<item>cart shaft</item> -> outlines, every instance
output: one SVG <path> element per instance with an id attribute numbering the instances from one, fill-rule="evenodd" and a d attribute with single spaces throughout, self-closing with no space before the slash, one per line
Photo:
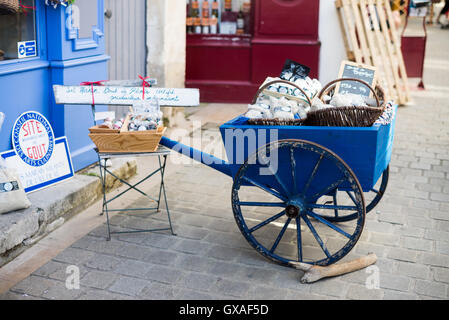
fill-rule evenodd
<path id="1" fill-rule="evenodd" d="M 215 157 L 211 155 L 198 150 L 191 147 L 170 139 L 166 137 L 162 137 L 160 143 L 160 144 L 192 159 L 208 166 L 222 173 L 232 177 L 232 174 L 230 168 L 231 167 L 229 163 L 221 159 Z"/>

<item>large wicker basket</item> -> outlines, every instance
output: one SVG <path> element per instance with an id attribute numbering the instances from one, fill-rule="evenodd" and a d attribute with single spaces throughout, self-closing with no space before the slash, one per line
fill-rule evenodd
<path id="1" fill-rule="evenodd" d="M 256 103 L 258 98 L 261 93 L 268 95 L 274 96 L 278 98 L 284 97 L 295 100 L 300 101 L 304 101 L 297 97 L 286 94 L 266 90 L 268 87 L 276 83 L 283 83 L 294 87 L 300 90 L 306 98 L 309 105 L 311 105 L 311 101 L 305 92 L 299 86 L 292 82 L 285 80 L 278 79 L 278 80 L 271 81 L 264 84 L 259 88 L 255 95 L 253 99 L 252 104 Z M 254 119 L 249 119 L 247 124 L 254 125 L 266 125 L 273 126 L 286 125 L 295 126 L 302 125 L 306 119 L 290 119 L 286 120 L 275 118 L 270 119 L 260 118 L 256 118 Z"/>
<path id="2" fill-rule="evenodd" d="M 318 95 L 318 98 L 322 99 L 325 94 L 328 95 L 330 91 L 334 90 L 337 83 L 344 81 L 354 81 L 359 82 L 367 86 L 372 92 L 377 104 L 377 107 L 363 106 L 352 106 L 332 107 L 308 112 L 307 118 L 304 124 L 310 126 L 331 126 L 354 127 L 367 127 L 372 126 L 375 121 L 381 116 L 385 109 L 385 96 L 381 87 L 377 85 L 375 90 L 366 82 L 362 80 L 353 78 L 341 78 L 330 82 L 324 87 Z"/>
<path id="3" fill-rule="evenodd" d="M 0 0 L 0 14 L 16 14 L 19 10 L 19 0 Z"/>

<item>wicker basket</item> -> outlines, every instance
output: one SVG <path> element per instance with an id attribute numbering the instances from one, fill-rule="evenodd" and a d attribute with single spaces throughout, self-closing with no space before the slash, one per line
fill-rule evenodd
<path id="1" fill-rule="evenodd" d="M 19 0 L 0 0 L 0 14 L 14 14 L 18 13 L 19 9 Z"/>
<path id="2" fill-rule="evenodd" d="M 138 153 L 153 152 L 157 150 L 160 141 L 167 127 L 159 127 L 155 130 L 139 131 L 128 131 L 129 114 L 124 122 L 121 130 L 117 130 L 105 128 L 99 128 L 97 125 L 89 129 L 90 133 L 89 136 L 96 146 L 99 152 L 108 153 Z"/>
<path id="3" fill-rule="evenodd" d="M 359 106 L 353 106 L 333 107 L 309 112 L 306 120 L 304 124 L 310 126 L 331 126 L 354 127 L 367 127 L 372 126 L 375 121 L 381 116 L 385 109 L 385 96 L 381 86 L 377 86 L 375 91 L 369 84 L 362 80 L 353 78 L 341 78 L 330 82 L 324 87 L 318 95 L 321 100 L 323 96 L 333 90 L 338 82 L 345 81 L 354 81 L 359 82 L 367 86 L 371 91 L 376 99 L 377 107 Z"/>
<path id="4" fill-rule="evenodd" d="M 261 86 L 256 93 L 253 99 L 252 104 L 256 103 L 258 98 L 261 93 L 268 95 L 274 96 L 278 98 L 284 97 L 295 100 L 300 101 L 305 101 L 297 97 L 289 95 L 266 90 L 270 85 L 277 83 L 283 83 L 294 87 L 300 90 L 306 98 L 309 105 L 311 105 L 311 101 L 305 92 L 296 84 L 289 81 L 279 79 L 279 80 L 270 81 Z M 286 120 L 275 118 L 269 119 L 259 118 L 254 119 L 249 119 L 247 124 L 254 125 L 282 126 L 286 125 L 293 126 L 298 126 L 303 124 L 306 119 L 290 119 Z"/>

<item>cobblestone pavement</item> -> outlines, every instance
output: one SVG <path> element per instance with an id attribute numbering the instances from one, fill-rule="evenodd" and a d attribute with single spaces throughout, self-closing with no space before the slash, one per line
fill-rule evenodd
<path id="1" fill-rule="evenodd" d="M 253 250 L 242 236 L 234 220 L 230 203 L 231 179 L 203 165 L 189 165 L 171 172 L 166 181 L 170 210 L 177 236 L 160 233 L 148 233 L 113 235 L 112 241 L 105 241 L 106 226 L 101 226 L 76 242 L 3 295 L 2 299 L 449 299 L 449 101 L 449 61 L 447 57 L 447 31 L 431 28 L 429 32 L 429 46 L 425 82 L 428 90 L 413 93 L 415 104 L 399 108 L 392 161 L 390 165 L 390 177 L 386 194 L 379 204 L 368 216 L 361 239 L 345 260 L 372 252 L 378 256 L 379 288 L 369 289 L 366 284 L 371 274 L 364 270 L 311 284 L 300 284 L 301 272 L 271 263 Z M 112 219 L 114 230 L 166 226 L 166 218 L 163 214 L 150 217 L 127 214 L 116 215 Z M 66 289 L 67 267 L 77 265 L 80 271 L 80 288 L 73 290 Z M 217 137 L 218 131 L 212 128 L 207 133 L 211 137 Z M 139 200 L 135 205 L 144 204 Z"/>

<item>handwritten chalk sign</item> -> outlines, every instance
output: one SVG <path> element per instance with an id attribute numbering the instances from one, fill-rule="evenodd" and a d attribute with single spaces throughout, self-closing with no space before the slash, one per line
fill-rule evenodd
<path id="1" fill-rule="evenodd" d="M 366 82 L 371 86 L 375 85 L 376 73 L 376 68 L 371 66 L 360 64 L 355 63 L 348 61 L 343 61 L 340 70 L 338 78 L 354 78 L 362 80 Z M 337 84 L 335 91 L 341 94 L 348 93 L 356 94 L 364 96 L 370 96 L 371 91 L 368 87 L 363 84 L 359 82 L 353 81 L 342 81 Z"/>
<path id="2" fill-rule="evenodd" d="M 143 96 L 143 87 L 107 86 L 94 86 L 92 92 L 92 86 L 70 86 L 54 85 L 53 87 L 55 98 L 57 104 L 92 104 L 93 100 L 99 105 L 133 105 L 135 102 L 142 101 L 143 97 L 145 101 L 149 101 L 154 97 L 158 99 L 161 106 L 182 106 L 186 107 L 199 105 L 199 89 L 171 88 L 145 88 L 145 93 Z"/>

